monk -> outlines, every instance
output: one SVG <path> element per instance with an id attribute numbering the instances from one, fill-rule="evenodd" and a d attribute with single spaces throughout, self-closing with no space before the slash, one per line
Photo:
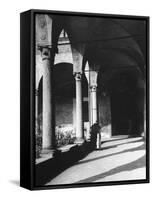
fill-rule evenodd
<path id="1" fill-rule="evenodd" d="M 97 122 L 93 124 L 91 128 L 91 139 L 90 137 L 91 141 L 91 147 L 94 149 L 100 149 L 101 145 L 101 136 L 100 131 L 101 127 L 99 125 L 97 121 L 95 121 Z"/>

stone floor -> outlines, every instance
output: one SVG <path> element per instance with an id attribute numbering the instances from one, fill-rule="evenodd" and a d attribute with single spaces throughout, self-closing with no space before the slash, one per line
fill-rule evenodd
<path id="1" fill-rule="evenodd" d="M 71 167 L 67 169 L 60 174 L 45 185 L 64 184 L 79 183 L 100 182 L 115 181 L 128 180 L 145 179 L 146 175 L 145 160 L 145 145 L 144 141 L 142 137 L 133 138 L 129 138 L 126 136 L 119 136 L 121 137 L 116 137 L 103 141 L 100 150 L 96 150 L 87 155 L 84 159 L 80 160 Z"/>

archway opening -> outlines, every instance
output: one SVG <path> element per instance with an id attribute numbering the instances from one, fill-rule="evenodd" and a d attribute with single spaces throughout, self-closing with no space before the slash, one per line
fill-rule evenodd
<path id="1" fill-rule="evenodd" d="M 117 72 L 112 78 L 110 81 L 109 90 L 110 88 L 111 105 L 112 131 L 112 135 L 122 135 L 139 136 L 143 132 L 144 116 L 144 88 L 140 88 L 139 85 L 139 80 L 141 80 L 142 81 L 138 73 L 135 69 L 130 70 L 126 69 L 127 70 L 122 70 Z"/>
<path id="2" fill-rule="evenodd" d="M 137 67 L 116 68 L 112 69 L 99 73 L 98 82 L 98 89 L 99 107 L 98 105 L 99 111 L 99 120 L 102 127 L 107 127 L 101 132 L 107 132 L 108 136 L 127 135 L 133 136 L 137 136 L 141 135 L 144 130 L 144 82 L 142 78 L 141 74 Z"/>
<path id="3" fill-rule="evenodd" d="M 74 142 L 76 138 L 76 90 L 75 79 L 73 75 L 73 65 L 70 63 L 59 63 L 54 66 L 54 70 L 53 72 L 54 76 L 54 81 L 55 89 L 54 87 L 55 105 L 55 117 L 56 135 L 57 139 L 56 137 L 57 144 L 59 147 L 67 144 L 75 143 Z M 84 127 L 84 131 L 87 131 L 89 118 L 88 117 L 88 86 L 87 81 L 84 74 L 82 76 L 82 89 L 83 115 Z"/>

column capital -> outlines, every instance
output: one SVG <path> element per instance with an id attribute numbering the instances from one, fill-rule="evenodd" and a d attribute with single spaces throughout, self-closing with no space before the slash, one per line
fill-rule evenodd
<path id="1" fill-rule="evenodd" d="M 97 90 L 97 85 L 93 85 L 91 86 L 90 87 L 90 91 L 92 92 L 96 92 Z"/>
<path id="2" fill-rule="evenodd" d="M 74 75 L 76 81 L 81 81 L 82 77 L 82 73 L 80 72 L 75 72 Z"/>
<path id="3" fill-rule="evenodd" d="M 51 47 L 51 45 L 41 46 L 39 44 L 38 49 L 41 53 L 42 60 L 50 60 L 53 64 L 54 60 L 55 52 L 55 48 Z"/>

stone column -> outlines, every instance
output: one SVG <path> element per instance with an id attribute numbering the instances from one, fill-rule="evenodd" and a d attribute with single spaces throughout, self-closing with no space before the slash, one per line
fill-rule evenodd
<path id="1" fill-rule="evenodd" d="M 52 151 L 55 150 L 56 145 L 55 136 L 55 117 L 54 108 L 53 89 L 53 66 L 54 54 L 52 53 L 52 49 L 48 47 L 43 47 L 41 50 L 42 59 L 43 67 L 43 135 L 42 142 L 43 152 L 45 153 L 52 150 Z"/>
<path id="2" fill-rule="evenodd" d="M 97 87 L 95 84 L 94 86 L 90 86 L 90 90 L 91 102 L 91 109 L 92 121 L 92 125 L 98 120 L 97 111 Z"/>
<path id="3" fill-rule="evenodd" d="M 80 72 L 77 72 L 73 75 L 75 75 L 76 85 L 76 143 L 82 143 L 84 140 L 83 123 L 82 108 L 82 74 Z"/>

